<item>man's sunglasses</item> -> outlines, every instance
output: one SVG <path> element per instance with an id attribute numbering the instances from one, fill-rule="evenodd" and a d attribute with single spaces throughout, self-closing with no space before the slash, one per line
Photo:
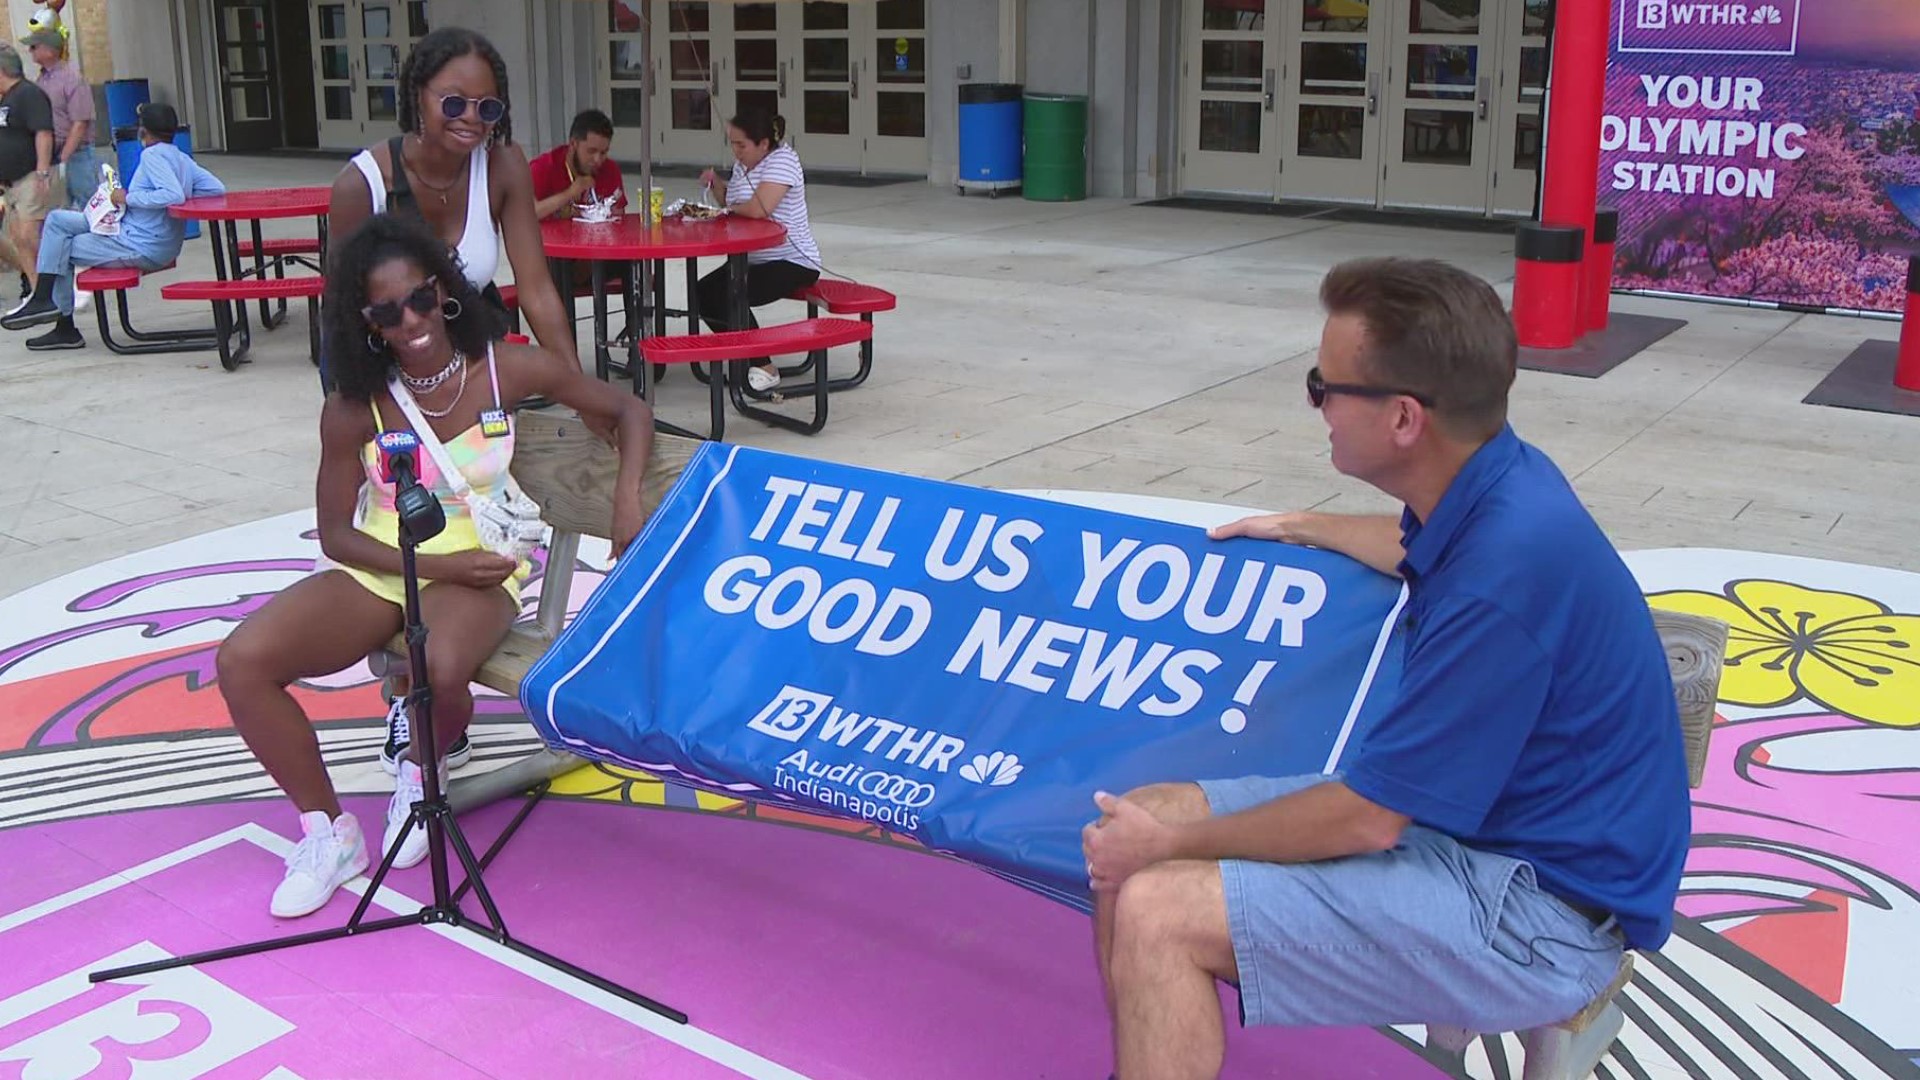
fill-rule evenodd
<path id="1" fill-rule="evenodd" d="M 402 301 L 388 300 L 362 308 L 363 315 L 372 325 L 385 329 L 394 328 L 402 322 L 404 315 L 402 304 L 409 307 L 417 314 L 428 315 L 439 305 L 437 278 L 429 276 Z"/>
<path id="2" fill-rule="evenodd" d="M 507 114 L 507 104 L 500 99 L 492 97 L 471 98 L 456 94 L 440 95 L 440 111 L 447 120 L 459 119 L 468 112 L 470 106 L 476 110 L 479 120 L 485 124 L 496 124 Z"/>
<path id="3" fill-rule="evenodd" d="M 1315 409 L 1321 408 L 1329 395 L 1338 394 L 1370 398 L 1410 397 L 1427 408 L 1433 408 L 1433 401 L 1429 396 L 1412 390 L 1361 384 L 1328 383 L 1316 365 L 1307 373 L 1306 386 L 1309 401 Z"/>

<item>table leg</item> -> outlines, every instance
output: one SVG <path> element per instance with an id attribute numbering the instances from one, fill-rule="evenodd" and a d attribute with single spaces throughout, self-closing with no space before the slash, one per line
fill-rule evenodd
<path id="1" fill-rule="evenodd" d="M 590 274 L 593 314 L 593 337 L 596 361 L 596 372 L 603 381 L 611 378 L 611 358 L 608 340 L 608 310 L 605 261 L 596 259 L 590 261 Z"/>
<path id="2" fill-rule="evenodd" d="M 216 312 L 216 327 L 221 339 L 221 358 L 230 370 L 243 360 L 250 348 L 250 324 L 245 301 L 217 301 L 215 306 L 224 308 L 225 318 L 220 318 L 221 312 Z M 236 221 L 229 220 L 224 222 L 210 221 L 208 232 L 214 255 L 216 281 L 238 280 L 241 272 Z M 228 339 L 237 334 L 239 338 L 238 348 L 233 348 Z"/>
<path id="3" fill-rule="evenodd" d="M 632 379 L 633 394 L 649 399 L 648 373 L 640 345 L 647 326 L 643 311 L 638 306 L 640 287 L 636 283 L 636 271 L 650 265 L 643 262 L 626 264 L 623 276 L 623 300 L 627 317 L 627 366 Z"/>
<path id="4" fill-rule="evenodd" d="M 263 252 L 264 240 L 261 220 L 256 218 L 250 221 L 251 238 L 254 246 L 254 270 L 256 279 L 266 281 L 266 260 Z M 285 299 L 278 300 L 277 313 L 272 309 L 273 302 L 263 299 L 258 302 L 263 330 L 275 329 L 284 323 L 287 315 L 287 303 Z M 279 260 L 275 260 L 275 278 L 284 278 L 284 264 Z"/>

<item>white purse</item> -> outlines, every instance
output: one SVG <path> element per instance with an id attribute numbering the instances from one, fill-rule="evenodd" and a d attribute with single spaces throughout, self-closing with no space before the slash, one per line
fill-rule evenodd
<path id="1" fill-rule="evenodd" d="M 420 412 L 411 394 L 398 378 L 390 379 L 390 390 L 411 423 L 422 445 L 432 457 L 454 496 L 466 504 L 480 541 L 490 551 L 522 562 L 546 541 L 548 526 L 542 519 L 540 505 L 523 493 L 509 473 L 503 497 L 488 497 L 475 492 L 451 461 L 444 447 Z"/>

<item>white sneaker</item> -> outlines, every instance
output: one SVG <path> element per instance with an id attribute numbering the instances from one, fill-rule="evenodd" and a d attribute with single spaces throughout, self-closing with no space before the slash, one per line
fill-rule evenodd
<path id="1" fill-rule="evenodd" d="M 748 368 L 747 378 L 749 387 L 755 391 L 763 393 L 771 391 L 782 381 L 776 369 L 757 367 Z"/>
<path id="2" fill-rule="evenodd" d="M 285 878 L 272 894 L 270 913 L 277 918 L 292 918 L 307 915 L 323 907 L 339 887 L 365 871 L 369 863 L 363 835 L 356 819 L 346 812 L 331 821 L 323 810 L 301 814 L 303 839 L 287 857 Z"/>
<path id="3" fill-rule="evenodd" d="M 408 828 L 413 805 L 424 798 L 421 771 L 417 764 L 409 760 L 401 763 L 396 780 L 396 787 L 388 807 L 383 851 L 391 850 L 402 831 L 406 830 L 405 840 L 392 864 L 395 869 L 405 869 L 418 864 L 427 855 L 428 843 L 426 831 L 423 827 Z"/>

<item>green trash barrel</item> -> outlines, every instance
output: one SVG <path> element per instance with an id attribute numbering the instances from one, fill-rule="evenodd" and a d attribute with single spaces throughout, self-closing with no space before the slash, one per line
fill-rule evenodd
<path id="1" fill-rule="evenodd" d="M 1023 124 L 1024 153 L 1022 186 L 1025 199 L 1039 201 L 1077 201 L 1087 198 L 1087 160 L 1088 100 L 1086 96 L 1027 93 L 1024 97 Z"/>

